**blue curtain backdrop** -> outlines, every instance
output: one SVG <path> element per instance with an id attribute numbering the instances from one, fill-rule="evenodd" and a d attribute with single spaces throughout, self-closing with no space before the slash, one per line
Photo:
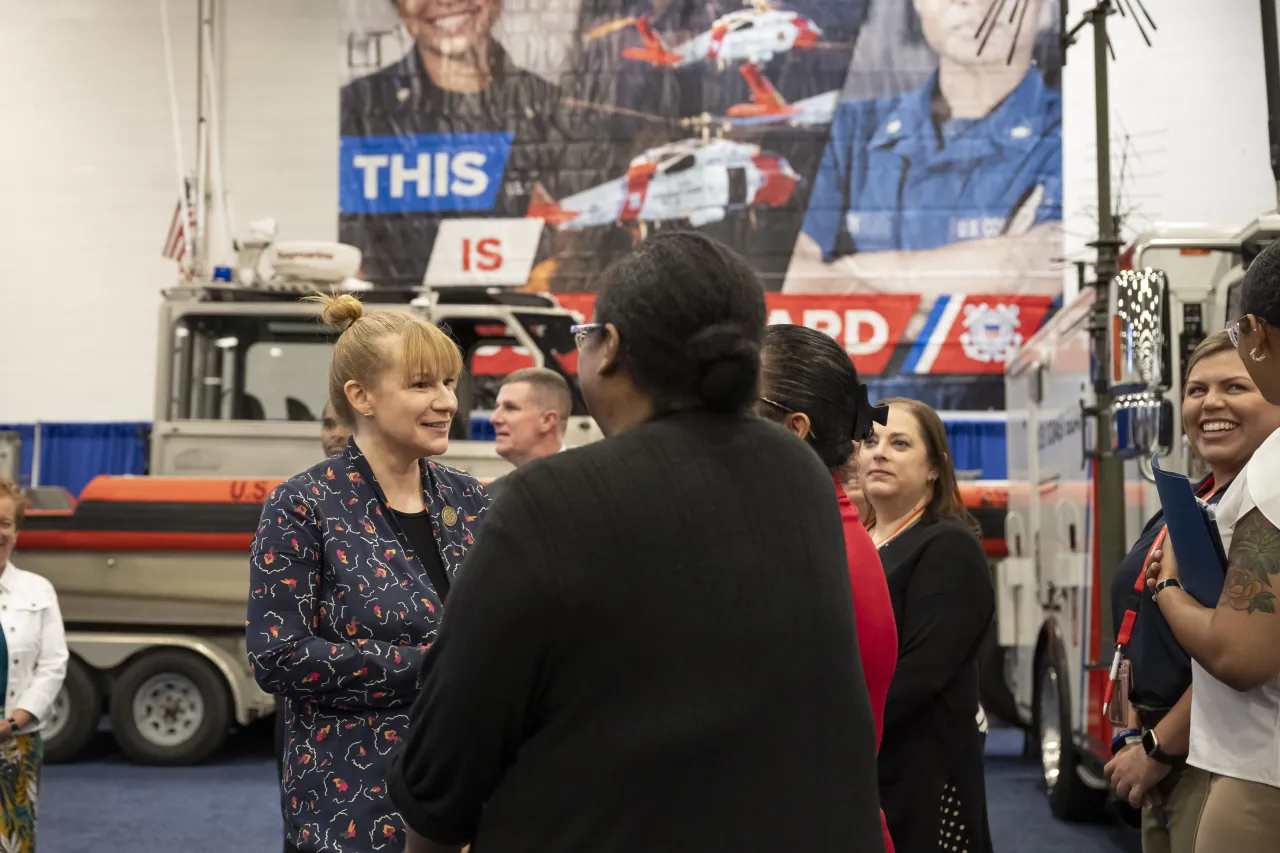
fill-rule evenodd
<path id="1" fill-rule="evenodd" d="M 76 496 L 92 478 L 100 474 L 142 474 L 146 472 L 148 422 L 123 423 L 41 423 L 40 485 L 60 485 Z M 984 414 L 943 413 L 948 439 L 957 470 L 977 479 L 1000 480 L 1007 477 L 1004 418 L 1000 413 Z M 18 431 L 22 442 L 22 485 L 31 485 L 36 428 L 32 424 L 0 425 L 0 431 Z M 472 418 L 472 440 L 493 440 L 493 430 L 483 415 Z"/>
<path id="2" fill-rule="evenodd" d="M 1003 413 L 966 415 L 959 413 L 940 413 L 944 421 L 948 440 L 956 469 L 965 479 L 1002 480 L 1007 478 L 1006 424 Z"/>
<path id="3" fill-rule="evenodd" d="M 40 423 L 40 448 L 39 486 L 63 486 L 76 497 L 89 481 L 99 474 L 142 474 L 146 472 L 147 458 L 147 435 L 150 425 L 144 422 L 111 423 Z M 31 486 L 36 438 L 36 426 L 31 424 L 0 425 L 0 431 L 17 431 L 21 438 L 22 485 Z"/>

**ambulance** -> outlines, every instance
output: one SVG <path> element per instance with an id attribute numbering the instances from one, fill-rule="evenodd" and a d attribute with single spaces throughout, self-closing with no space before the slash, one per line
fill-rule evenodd
<path id="1" fill-rule="evenodd" d="M 1113 733 L 1102 705 L 1116 647 L 1110 588 L 1118 565 L 1101 555 L 1117 551 L 1098 534 L 1100 517 L 1123 518 L 1121 550 L 1127 550 L 1160 504 L 1152 484 L 1151 457 L 1158 454 L 1161 468 L 1187 473 L 1189 461 L 1180 418 L 1184 362 L 1201 341 L 1237 316 L 1240 284 L 1250 260 L 1280 235 L 1280 215 L 1266 215 L 1240 230 L 1202 226 L 1164 226 L 1141 234 L 1121 255 L 1120 272 L 1106 287 L 1085 289 L 1024 344 L 1006 368 L 1008 478 L 1003 536 L 1007 556 L 992 560 L 997 592 L 996 649 L 984 666 L 984 703 L 1009 721 L 1025 726 L 1038 753 L 1052 813 L 1065 820 L 1091 820 L 1106 808 L 1110 789 L 1103 773 Z M 1096 392 L 1091 331 L 1097 299 L 1107 299 L 1107 389 L 1115 401 L 1104 413 L 1113 439 L 1100 448 L 1095 430 Z M 1099 464 L 1123 465 L 1123 503 L 1099 497 L 1097 472 Z"/>

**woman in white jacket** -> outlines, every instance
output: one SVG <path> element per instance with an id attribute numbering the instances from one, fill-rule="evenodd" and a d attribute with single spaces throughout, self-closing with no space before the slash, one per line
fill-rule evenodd
<path id="1" fill-rule="evenodd" d="M 0 850 L 29 853 L 35 850 L 36 811 L 43 746 L 39 732 L 63 683 L 68 657 L 63 624 L 54 588 L 44 577 L 17 568 L 10 560 L 25 507 L 25 495 L 12 481 L 0 478 L 0 681 L 5 693 L 0 698 Z"/>

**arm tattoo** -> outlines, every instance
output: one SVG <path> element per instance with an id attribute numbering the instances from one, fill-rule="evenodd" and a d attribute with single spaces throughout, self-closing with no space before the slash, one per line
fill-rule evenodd
<path id="1" fill-rule="evenodd" d="M 1275 595 L 1273 591 L 1272 576 L 1280 572 L 1280 531 L 1255 507 L 1238 522 L 1234 532 L 1226 577 L 1219 607 L 1228 607 L 1237 611 L 1275 613 Z"/>

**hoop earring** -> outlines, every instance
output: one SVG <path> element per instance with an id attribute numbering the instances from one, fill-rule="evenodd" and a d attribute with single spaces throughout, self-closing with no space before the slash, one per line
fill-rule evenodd
<path id="1" fill-rule="evenodd" d="M 1259 355 L 1257 346 L 1250 351 L 1250 356 L 1253 361 L 1258 362 L 1264 361 L 1266 357 L 1266 353 L 1265 352 Z"/>

